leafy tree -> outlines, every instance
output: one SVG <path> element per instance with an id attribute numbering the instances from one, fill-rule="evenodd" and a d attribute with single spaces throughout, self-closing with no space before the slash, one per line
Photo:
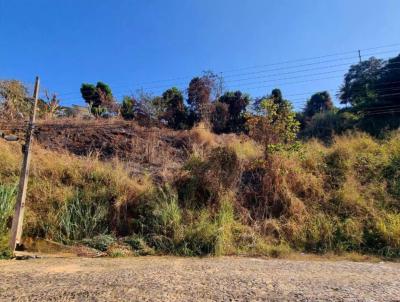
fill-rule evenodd
<path id="1" fill-rule="evenodd" d="M 383 130 L 388 130 L 395 129 L 400 127 L 400 55 L 388 60 L 387 64 L 382 69 L 380 78 L 376 86 L 376 90 L 377 98 L 376 102 L 370 103 L 367 108 L 363 108 L 363 112 L 371 121 L 369 126 L 373 125 L 375 128 L 375 132 L 380 132 Z M 364 128 L 369 125 L 363 121 Z"/>
<path id="2" fill-rule="evenodd" d="M 182 94 L 180 90 L 174 87 L 165 91 L 162 96 L 162 101 L 164 104 L 166 109 L 163 115 L 163 119 L 167 121 L 169 127 L 176 129 L 182 129 L 186 128 L 187 116 L 187 112 L 184 103 L 184 99 Z"/>
<path id="3" fill-rule="evenodd" d="M 83 83 L 80 90 L 82 97 L 85 101 L 90 107 L 92 114 L 96 116 L 101 116 L 107 113 L 114 114 L 118 112 L 118 107 L 113 97 L 112 92 L 109 86 L 102 82 L 98 82 L 95 86 L 91 84 Z"/>
<path id="4" fill-rule="evenodd" d="M 359 119 L 355 127 L 376 136 L 382 136 L 386 130 L 397 129 L 400 125 L 400 115 L 398 109 L 400 102 L 398 84 L 400 80 L 399 63 L 400 65 L 400 56 L 391 59 L 387 62 L 373 58 L 355 65 L 351 66 L 349 71 L 345 76 L 345 81 L 341 89 L 339 96 L 343 103 L 348 103 L 352 106 L 346 110 L 358 115 Z"/>
<path id="5" fill-rule="evenodd" d="M 217 101 L 214 104 L 212 112 L 211 119 L 213 130 L 216 133 L 221 133 L 226 132 L 228 121 L 229 123 L 229 109 L 228 104 Z"/>
<path id="6" fill-rule="evenodd" d="M 284 102 L 284 101 L 281 90 L 276 88 L 277 89 L 273 89 L 269 98 L 273 103 L 278 105 L 278 106 Z"/>
<path id="7" fill-rule="evenodd" d="M 304 110 L 304 115 L 309 118 L 310 118 L 316 114 L 316 113 L 320 113 L 331 110 L 334 108 L 332 100 L 330 94 L 326 91 L 322 91 L 324 92 L 319 92 L 312 95 L 310 99 L 307 102 L 306 106 Z"/>
<path id="8" fill-rule="evenodd" d="M 32 107 L 32 103 L 28 99 L 27 92 L 27 88 L 20 81 L 14 80 L 0 80 L 0 112 L 2 117 L 8 119 L 17 119 L 26 118 L 30 112 Z"/>
<path id="9" fill-rule="evenodd" d="M 260 101 L 260 115 L 256 115 L 248 119 L 247 124 L 250 136 L 259 141 L 265 146 L 265 152 L 267 157 L 269 153 L 281 150 L 290 150 L 297 147 L 296 140 L 299 129 L 299 123 L 296 119 L 296 115 L 289 101 L 283 99 L 282 95 L 278 89 L 272 91 L 270 96 Z"/>
<path id="10" fill-rule="evenodd" d="M 377 97 L 376 86 L 381 76 L 382 67 L 384 66 L 384 61 L 373 57 L 370 58 L 370 59 L 351 66 L 344 79 L 344 83 L 341 88 L 339 95 L 342 104 L 349 104 L 356 107 L 368 105 L 370 103 L 375 101 Z"/>
<path id="11" fill-rule="evenodd" d="M 246 119 L 245 118 L 246 108 L 250 102 L 250 95 L 244 94 L 240 91 L 235 92 L 227 92 L 219 98 L 219 102 L 227 105 L 228 115 L 224 132 L 239 132 L 244 131 L 245 127 L 245 123 Z"/>
<path id="12" fill-rule="evenodd" d="M 304 128 L 300 131 L 300 136 L 304 138 L 310 138 L 312 137 L 317 138 L 327 143 L 331 142 L 334 135 L 339 135 L 346 131 L 346 130 L 354 128 L 359 119 L 356 115 L 348 111 L 344 110 L 340 111 L 334 108 L 335 109 L 324 111 L 318 112 L 311 117 L 305 124 Z"/>

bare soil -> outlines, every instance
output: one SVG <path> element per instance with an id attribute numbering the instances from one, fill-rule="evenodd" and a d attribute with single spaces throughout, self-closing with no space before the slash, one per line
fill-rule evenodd
<path id="1" fill-rule="evenodd" d="M 211 258 L 139 257 L 135 258 L 50 258 L 21 261 L 0 261 L 0 301 L 400 301 L 400 263 L 373 263 L 342 261 L 286 260 L 232 257 Z"/>

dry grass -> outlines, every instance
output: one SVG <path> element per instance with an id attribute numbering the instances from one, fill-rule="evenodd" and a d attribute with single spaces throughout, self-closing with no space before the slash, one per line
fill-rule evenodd
<path id="1" fill-rule="evenodd" d="M 400 257 L 399 201 L 400 197 L 400 151 L 399 134 L 395 133 L 385 141 L 377 141 L 366 135 L 355 133 L 337 137 L 329 147 L 313 140 L 304 144 L 300 151 L 272 154 L 265 160 L 260 146 L 249 138 L 232 135 L 215 135 L 202 124 L 189 131 L 161 133 L 143 140 L 144 159 L 136 165 L 144 166 L 151 162 L 158 173 L 137 173 L 130 162 L 114 158 L 106 160 L 100 156 L 78 156 L 65 152 L 53 152 L 35 144 L 29 188 L 25 231 L 27 235 L 56 239 L 65 236 L 65 230 L 60 236 L 60 214 L 82 205 L 83 213 L 90 213 L 92 206 L 107 210 L 107 216 L 100 221 L 107 233 L 132 236 L 158 252 L 186 255 L 218 254 L 287 255 L 291 249 L 310 252 L 343 254 L 360 252 L 390 257 Z M 0 161 L 4 163 L 0 169 L 0 184 L 15 184 L 18 178 L 21 156 L 19 144 L 0 141 Z M 161 136 L 171 145 L 180 146 L 160 154 L 164 163 L 154 163 Z M 124 253 L 118 245 L 112 255 L 117 256 Z M 162 195 L 165 185 L 169 188 L 167 194 Z M 172 156 L 180 148 L 186 150 Z M 161 179 L 154 176 L 165 175 Z"/>
<path id="2" fill-rule="evenodd" d="M 211 132 L 211 130 L 209 126 L 202 122 L 200 122 L 194 127 L 190 130 L 190 136 L 195 144 L 197 144 L 203 147 L 214 147 L 218 145 L 218 136 Z"/>
<path id="3" fill-rule="evenodd" d="M 119 224 L 118 220 L 126 214 L 130 206 L 134 205 L 142 194 L 152 190 L 152 181 L 147 175 L 132 178 L 119 160 L 113 160 L 106 163 L 101 161 L 96 157 L 79 157 L 66 153 L 52 152 L 35 145 L 33 149 L 31 170 L 28 191 L 25 233 L 35 236 L 37 235 L 52 238 L 57 237 L 59 213 L 74 197 L 78 191 L 82 199 L 92 203 L 107 204 L 110 208 L 110 213 L 114 218 L 114 227 Z M 20 145 L 16 144 L 10 144 L 0 141 L 0 161 L 4 163 L 0 172 L 0 183 L 5 184 L 13 184 L 17 181 L 21 159 Z"/>

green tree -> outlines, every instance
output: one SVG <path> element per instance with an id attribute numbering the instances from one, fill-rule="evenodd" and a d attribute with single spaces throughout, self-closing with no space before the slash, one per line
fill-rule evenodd
<path id="1" fill-rule="evenodd" d="M 122 104 L 120 108 L 120 112 L 122 117 L 127 120 L 133 120 L 135 116 L 136 102 L 136 101 L 133 97 L 125 96 L 124 95 L 122 102 Z"/>
<path id="2" fill-rule="evenodd" d="M 166 109 L 163 115 L 163 119 L 168 123 L 168 126 L 174 129 L 183 129 L 187 127 L 186 120 L 187 122 L 187 111 L 184 104 L 184 100 L 183 96 L 181 92 L 178 88 L 174 87 L 165 91 L 162 96 L 162 101 L 164 104 Z"/>
<path id="3" fill-rule="evenodd" d="M 339 95 L 343 103 L 352 105 L 346 110 L 359 116 L 355 127 L 376 136 L 380 136 L 384 135 L 385 131 L 398 128 L 400 125 L 400 115 L 397 109 L 400 104 L 399 91 L 398 84 L 400 80 L 399 63 L 400 65 L 400 56 L 391 59 L 387 62 L 373 58 L 350 67 L 349 71 L 345 76 L 345 80 Z"/>
<path id="4" fill-rule="evenodd" d="M 372 124 L 375 128 L 375 132 L 380 132 L 383 130 L 390 130 L 400 128 L 400 55 L 397 56 L 388 60 L 387 64 L 383 67 L 379 81 L 377 82 L 376 89 L 377 98 L 375 102 L 370 103 L 368 107 L 363 109 L 363 113 L 371 120 L 370 127 Z M 364 127 L 368 126 L 367 122 L 363 121 Z"/>
<path id="5" fill-rule="evenodd" d="M 382 69 L 385 61 L 371 57 L 370 59 L 351 66 L 345 76 L 343 85 L 340 89 L 339 97 L 342 104 L 349 104 L 355 107 L 359 107 L 366 106 L 370 103 L 375 101 L 377 97 L 376 86 L 382 74 Z"/>
<path id="6" fill-rule="evenodd" d="M 80 90 L 82 97 L 89 106 L 91 111 L 93 115 L 97 116 L 101 116 L 105 114 L 105 113 L 114 114 L 118 112 L 118 107 L 113 97 L 111 89 L 108 85 L 102 82 L 98 82 L 95 86 L 92 84 L 83 83 Z"/>
<path id="7" fill-rule="evenodd" d="M 278 89 L 274 89 L 270 96 L 261 100 L 260 103 L 260 110 L 259 115 L 254 115 L 248 119 L 247 124 L 250 136 L 259 141 L 265 146 L 265 152 L 266 156 L 273 152 L 283 150 L 291 150 L 297 146 L 297 135 L 299 131 L 299 123 L 296 119 L 296 115 L 289 101 L 283 99 L 282 95 Z"/>
<path id="8" fill-rule="evenodd" d="M 300 131 L 300 136 L 304 138 L 310 138 L 312 137 L 317 138 L 327 143 L 331 142 L 334 136 L 342 134 L 346 130 L 354 128 L 359 119 L 357 115 L 345 110 L 339 110 L 335 109 L 318 112 L 305 122 L 304 128 Z"/>
<path id="9" fill-rule="evenodd" d="M 213 105 L 211 120 L 213 131 L 216 133 L 222 133 L 226 132 L 227 128 L 227 125 L 229 121 L 229 109 L 227 104 L 218 101 L 213 104 Z"/>
<path id="10" fill-rule="evenodd" d="M 316 114 L 316 113 L 320 113 L 331 110 L 334 108 L 332 100 L 330 94 L 326 91 L 322 91 L 324 92 L 319 92 L 312 95 L 310 99 L 308 100 L 305 108 L 303 112 L 306 117 L 310 118 Z"/>
<path id="11" fill-rule="evenodd" d="M 236 91 L 234 92 L 227 92 L 219 98 L 219 102 L 227 105 L 228 113 L 228 118 L 224 132 L 240 132 L 245 130 L 245 123 L 246 119 L 245 118 L 246 108 L 250 102 L 250 95 L 244 94 L 240 91 Z"/>

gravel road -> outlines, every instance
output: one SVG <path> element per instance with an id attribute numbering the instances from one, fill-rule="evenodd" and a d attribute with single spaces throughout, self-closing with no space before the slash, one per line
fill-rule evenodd
<path id="1" fill-rule="evenodd" d="M 400 301 L 400 263 L 361 263 L 345 261 L 309 261 L 287 260 L 268 260 L 253 258 L 229 257 L 211 258 L 139 257 L 137 258 L 99 258 L 95 259 L 85 258 L 51 258 L 22 261 L 0 261 L 0 301 L 217 301 L 391 301 Z"/>

